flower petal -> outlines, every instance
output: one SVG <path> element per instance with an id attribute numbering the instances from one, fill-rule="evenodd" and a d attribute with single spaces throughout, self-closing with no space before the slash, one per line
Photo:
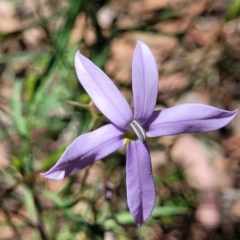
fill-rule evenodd
<path id="1" fill-rule="evenodd" d="M 223 110 L 213 107 L 207 105 L 199 104 L 183 104 L 158 111 L 154 111 L 150 119 L 146 122 L 144 126 L 147 133 L 147 136 L 152 137 L 172 135 L 183 133 L 192 133 L 212 131 L 223 127 L 229 123 L 233 119 L 237 113 L 237 111 L 229 111 Z"/>
<path id="2" fill-rule="evenodd" d="M 69 147 L 65 151 L 62 156 L 56 164 L 47 172 L 41 175 L 47 178 L 58 180 L 62 179 L 70 175 L 75 173 L 98 160 L 108 155 L 118 149 L 124 145 L 123 136 L 124 132 L 112 124 L 108 124 L 96 130 L 82 135 L 75 139 Z"/>
<path id="3" fill-rule="evenodd" d="M 142 124 L 150 117 L 155 107 L 156 103 L 158 88 L 158 70 L 155 59 L 151 51 L 147 45 L 140 41 L 138 41 L 134 52 L 132 66 L 132 80 L 134 100 L 134 119 L 138 120 Z"/>
<path id="4" fill-rule="evenodd" d="M 100 111 L 113 123 L 120 127 L 126 129 L 129 124 L 132 120 L 133 116 L 132 110 L 126 100 L 120 92 L 106 74 L 92 62 L 81 54 L 80 52 L 77 52 L 75 56 L 75 66 L 76 70 L 79 80 L 84 88 Z"/>
<path id="5" fill-rule="evenodd" d="M 149 150 L 145 142 L 138 140 L 136 141 L 132 141 L 128 144 L 127 151 L 126 175 L 127 179 L 127 199 L 129 208 L 132 215 L 135 220 L 139 226 L 150 216 L 154 207 L 155 201 L 155 188 L 153 180 L 151 162 Z"/>

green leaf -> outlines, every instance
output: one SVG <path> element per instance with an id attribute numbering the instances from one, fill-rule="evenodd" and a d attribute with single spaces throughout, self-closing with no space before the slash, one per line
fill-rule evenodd
<path id="1" fill-rule="evenodd" d="M 156 217 L 163 216 L 169 216 L 181 214 L 187 214 L 188 212 L 188 208 L 184 207 L 174 207 L 176 206 L 170 207 L 164 207 L 159 206 L 155 207 L 149 219 L 150 220 Z M 122 211 L 124 212 L 117 213 L 115 216 L 117 222 L 123 225 L 135 224 L 135 222 L 132 216 L 129 211 Z M 113 227 L 115 225 L 113 219 L 112 219 L 105 221 L 105 222 L 104 226 L 108 229 Z"/>
<path id="2" fill-rule="evenodd" d="M 25 137 L 26 137 L 28 132 L 26 126 L 26 122 L 24 117 L 22 113 L 22 104 L 21 95 L 23 83 L 22 81 L 18 80 L 19 81 L 15 81 L 13 92 L 13 95 L 11 101 L 11 105 L 13 113 L 13 115 L 12 115 L 15 126 L 19 134 Z"/>
<path id="3" fill-rule="evenodd" d="M 63 28 L 61 28 L 60 32 L 57 33 L 56 37 L 55 48 L 51 57 L 49 61 L 48 65 L 43 74 L 42 77 L 46 78 L 47 77 L 51 74 L 59 62 L 59 61 L 64 54 L 65 50 L 66 51 L 70 35 L 74 25 L 77 17 L 82 10 L 83 8 L 83 2 L 82 0 L 74 1 L 76 0 L 71 0 L 69 6 L 68 10 L 66 13 L 66 20 L 63 26 Z"/>
<path id="4" fill-rule="evenodd" d="M 78 199 L 74 200 L 69 196 L 68 198 L 64 199 L 60 196 L 61 195 L 57 193 L 53 193 L 46 190 L 44 190 L 43 192 L 43 196 L 44 195 L 55 203 L 57 207 L 65 210 L 66 211 L 64 212 L 69 211 L 71 212 L 70 208 L 76 204 L 79 200 Z"/>
<path id="5" fill-rule="evenodd" d="M 35 88 L 37 77 L 35 74 L 29 74 L 29 75 L 26 79 L 26 88 L 25 86 L 26 90 L 27 99 L 30 103 L 33 98 L 35 89 Z"/>
<path id="6" fill-rule="evenodd" d="M 43 161 L 42 166 L 43 171 L 45 171 L 51 168 L 57 161 L 61 156 L 64 150 L 64 148 L 61 148 L 51 155 L 50 155 Z"/>
<path id="7" fill-rule="evenodd" d="M 227 15 L 228 20 L 231 20 L 237 18 L 240 12 L 240 1 L 238 0 L 232 0 L 231 5 L 230 5 L 228 10 Z"/>
<path id="8" fill-rule="evenodd" d="M 175 14 L 175 10 L 172 8 L 167 8 L 163 10 L 158 14 L 158 18 L 161 20 L 166 20 L 170 18 Z"/>
<path id="9" fill-rule="evenodd" d="M 188 208 L 186 207 L 177 207 L 173 206 L 165 207 L 158 206 L 156 207 L 155 207 L 152 213 L 151 217 L 167 216 L 169 215 L 186 214 L 189 212 Z"/>
<path id="10" fill-rule="evenodd" d="M 102 49 L 97 52 L 97 55 L 96 53 L 92 56 L 92 60 L 98 67 L 103 68 L 108 57 L 110 49 L 110 45 L 108 44 L 106 44 Z"/>
<path id="11" fill-rule="evenodd" d="M 68 203 L 60 197 L 57 193 L 53 193 L 46 190 L 43 190 L 42 192 L 44 196 L 45 196 L 55 203 L 58 207 L 63 208 L 67 205 L 68 205 Z"/>
<path id="12" fill-rule="evenodd" d="M 38 219 L 37 218 L 37 214 L 35 208 L 34 201 L 32 193 L 30 189 L 26 187 L 24 187 L 24 192 L 23 190 L 24 196 L 24 198 L 23 199 L 25 207 L 27 211 L 28 215 L 33 223 L 37 224 Z"/>

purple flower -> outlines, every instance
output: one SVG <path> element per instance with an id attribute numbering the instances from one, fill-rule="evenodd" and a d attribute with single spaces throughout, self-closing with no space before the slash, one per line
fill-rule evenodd
<path id="1" fill-rule="evenodd" d="M 154 57 L 147 45 L 140 41 L 138 41 L 134 52 L 132 64 L 132 78 L 134 101 L 134 114 L 125 99 L 110 79 L 96 66 L 88 59 L 77 51 L 75 58 L 75 66 L 78 77 L 82 85 L 100 111 L 112 122 L 94 131 L 82 135 L 75 139 L 72 143 L 65 151 L 57 163 L 47 172 L 43 174 L 44 177 L 57 180 L 62 179 L 80 170 L 117 150 L 125 144 L 127 144 L 126 180 L 127 184 L 127 198 L 128 206 L 132 215 L 136 222 L 140 225 L 149 217 L 154 207 L 155 201 L 155 188 L 153 180 L 151 162 L 149 149 L 146 142 L 147 137 L 155 137 L 185 133 L 205 132 L 215 130 L 224 126 L 232 120 L 238 111 L 226 111 L 209 106 L 200 104 L 184 104 L 161 110 L 154 111 L 158 90 L 158 71 Z M 136 135 L 138 140 L 133 140 L 126 137 L 131 129 Z"/>

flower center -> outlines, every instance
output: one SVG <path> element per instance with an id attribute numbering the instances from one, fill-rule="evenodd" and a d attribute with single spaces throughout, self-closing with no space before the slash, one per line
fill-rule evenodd
<path id="1" fill-rule="evenodd" d="M 145 131 L 138 121 L 134 120 L 133 120 L 130 125 L 133 130 L 137 136 L 139 140 L 144 141 L 146 140 L 147 136 Z"/>

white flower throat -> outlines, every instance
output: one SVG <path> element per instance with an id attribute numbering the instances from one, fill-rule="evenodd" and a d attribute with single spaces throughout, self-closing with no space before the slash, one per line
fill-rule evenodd
<path id="1" fill-rule="evenodd" d="M 139 140 L 144 141 L 146 140 L 147 136 L 145 131 L 138 121 L 134 120 L 133 120 L 130 125 L 137 136 Z"/>

